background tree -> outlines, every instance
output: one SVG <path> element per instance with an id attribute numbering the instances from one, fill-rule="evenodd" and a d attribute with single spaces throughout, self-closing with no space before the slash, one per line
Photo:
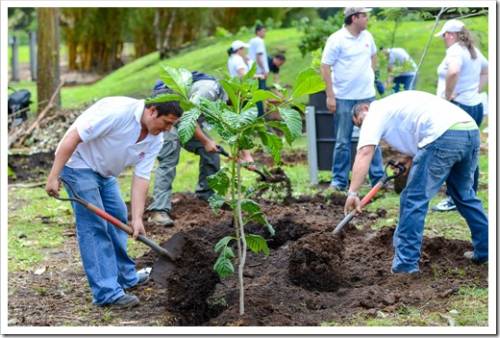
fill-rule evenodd
<path id="1" fill-rule="evenodd" d="M 121 58 L 123 47 L 125 30 L 128 20 L 129 9 L 125 8 L 63 8 L 63 30 L 65 39 L 68 46 L 68 63 L 71 69 L 89 72 L 105 73 L 118 68 L 124 64 Z"/>
<path id="2" fill-rule="evenodd" d="M 59 49 L 59 44 L 60 40 L 59 33 L 59 10 L 56 8 L 37 8 L 37 20 L 44 23 L 38 26 L 38 40 L 37 57 L 38 61 L 37 78 L 38 112 L 41 112 L 48 103 L 54 93 L 60 82 Z M 59 94 L 58 93 L 54 103 L 54 108 L 59 108 L 61 103 Z"/>

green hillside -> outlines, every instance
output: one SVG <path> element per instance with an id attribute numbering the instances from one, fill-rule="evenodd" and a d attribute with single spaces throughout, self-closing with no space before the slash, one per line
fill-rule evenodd
<path id="1" fill-rule="evenodd" d="M 91 85 L 69 87 L 62 89 L 62 104 L 64 108 L 75 108 L 89 103 L 105 96 L 122 95 L 136 97 L 147 97 L 160 71 L 160 64 L 165 64 L 176 67 L 184 67 L 191 70 L 198 70 L 221 77 L 227 73 L 226 67 L 227 57 L 226 50 L 234 39 L 249 40 L 252 34 L 220 39 L 216 40 L 209 46 L 184 52 L 169 59 L 160 62 L 158 53 L 153 53 L 130 63 Z M 294 28 L 270 30 L 265 38 L 269 54 L 281 50 L 286 51 L 287 63 L 283 66 L 281 76 L 283 83 L 290 83 L 300 70 L 309 65 L 311 61 L 311 55 L 303 58 L 297 48 L 301 34 Z M 396 36 L 395 46 L 406 48 L 412 56 L 418 62 L 431 32 L 433 22 L 410 21 L 401 23 Z M 432 43 L 420 72 L 416 88 L 434 93 L 436 85 L 436 68 L 443 58 L 445 51 L 444 43 L 438 38 L 433 38 Z M 488 37 L 487 30 L 487 17 L 465 19 L 466 25 L 477 34 L 481 51 L 487 56 Z M 389 44 L 393 23 L 373 20 L 369 26 L 378 46 Z M 36 88 L 34 82 L 21 82 L 10 85 L 16 88 L 26 88 L 31 90 L 36 102 Z"/>

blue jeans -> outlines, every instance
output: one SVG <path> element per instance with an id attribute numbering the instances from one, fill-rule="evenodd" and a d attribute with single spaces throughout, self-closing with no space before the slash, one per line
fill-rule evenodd
<path id="1" fill-rule="evenodd" d="M 128 288 L 137 284 L 138 280 L 134 261 L 127 254 L 127 243 L 128 235 L 123 231 L 117 228 L 76 202 L 71 202 L 76 220 L 76 233 L 83 265 L 93 296 L 93 303 L 99 305 L 112 303 L 124 295 L 124 288 Z M 127 224 L 127 208 L 121 197 L 116 178 L 112 177 L 104 177 L 90 169 L 75 169 L 65 166 L 61 175 L 71 186 L 80 197 L 109 213 L 123 222 Z M 66 188 L 67 192 L 71 196 L 70 190 Z"/>
<path id="2" fill-rule="evenodd" d="M 259 117 L 264 115 L 264 106 L 262 101 L 260 101 L 256 103 L 257 108 Z M 266 79 L 258 79 L 258 88 L 260 89 L 267 90 L 267 88 Z"/>
<path id="3" fill-rule="evenodd" d="M 394 93 L 396 93 L 400 91 L 400 86 L 402 86 L 404 90 L 411 90 L 415 89 L 416 81 L 416 75 L 402 75 L 394 77 L 393 84 L 393 89 Z"/>
<path id="4" fill-rule="evenodd" d="M 453 101 L 452 102 L 466 112 L 473 118 L 479 128 L 481 124 L 483 119 L 484 109 L 482 103 L 479 104 L 474 106 L 469 106 Z M 474 173 L 474 182 L 473 187 L 475 192 L 477 192 L 478 188 L 479 180 L 479 166 L 478 164 Z M 448 191 L 447 194 L 449 195 Z"/>
<path id="5" fill-rule="evenodd" d="M 369 101 L 373 101 L 375 98 L 368 98 L 370 99 L 356 100 L 336 99 L 336 111 L 334 117 L 334 125 L 336 129 L 336 136 L 335 147 L 333 152 L 332 179 L 331 185 L 337 186 L 339 188 L 346 189 L 349 182 L 349 173 L 351 169 L 351 151 L 353 127 L 352 116 L 352 108 L 356 103 Z M 384 173 L 382 155 L 379 147 L 377 147 L 369 170 L 371 185 L 375 185 L 382 177 Z"/>
<path id="6" fill-rule="evenodd" d="M 399 223 L 394 234 L 393 243 L 395 250 L 392 267 L 392 271 L 410 273 L 419 271 L 418 263 L 420 258 L 425 218 L 430 200 L 438 191 L 442 184 L 446 181 L 448 188 L 460 214 L 465 218 L 471 232 L 474 255 L 477 260 L 484 261 L 488 259 L 488 220 L 484 212 L 481 202 L 477 197 L 472 187 L 474 172 L 478 162 L 480 140 L 479 139 L 479 130 L 463 131 L 448 130 L 434 142 L 418 150 L 409 174 L 407 185 L 400 197 L 400 212 Z"/>

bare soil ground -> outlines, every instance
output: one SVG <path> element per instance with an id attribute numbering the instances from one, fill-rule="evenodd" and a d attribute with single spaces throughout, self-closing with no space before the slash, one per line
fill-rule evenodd
<path id="1" fill-rule="evenodd" d="M 220 281 L 211 269 L 216 258 L 212 247 L 221 237 L 232 232 L 231 217 L 227 211 L 215 216 L 206 203 L 198 200 L 192 194 L 176 194 L 173 214 L 176 224 L 173 228 L 154 227 L 146 223 L 148 235 L 159 242 L 164 242 L 177 232 L 183 232 L 187 240 L 184 252 L 178 263 L 178 269 L 168 277 L 168 289 L 152 282 L 131 291 L 141 299 L 141 306 L 131 310 L 113 310 L 91 306 L 91 296 L 80 262 L 74 233 L 68 233 L 64 248 L 50 253 L 46 271 L 39 275 L 32 272 L 17 272 L 9 274 L 9 324 L 26 326 L 125 325 L 141 326 L 162 325 L 317 325 L 324 321 L 343 322 L 360 313 L 375 315 L 377 311 L 394 312 L 403 306 L 413 305 L 436 310 L 445 309 L 449 297 L 462 285 L 487 287 L 487 267 L 470 264 L 461 255 L 470 248 L 470 243 L 438 237 L 424 239 L 420 276 L 412 278 L 391 275 L 390 266 L 393 252 L 391 243 L 393 228 L 389 227 L 375 232 L 368 227 L 374 220 L 384 215 L 384 210 L 356 218 L 340 238 L 332 238 L 330 232 L 341 218 L 343 201 L 341 197 L 325 198 L 320 196 L 306 197 L 285 204 L 263 203 L 265 211 L 276 230 L 276 235 L 268 240 L 272 251 L 269 256 L 249 254 L 245 277 L 246 291 L 246 314 L 242 318 L 238 314 L 238 296 L 236 275 Z M 157 258 L 151 251 L 136 259 L 139 268 L 151 264 Z M 256 226 L 250 225 L 249 229 L 266 234 Z"/>

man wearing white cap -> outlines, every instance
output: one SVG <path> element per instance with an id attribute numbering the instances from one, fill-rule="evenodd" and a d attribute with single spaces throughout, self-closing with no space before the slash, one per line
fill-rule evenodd
<path id="1" fill-rule="evenodd" d="M 374 69 L 376 62 L 376 46 L 372 35 L 366 30 L 368 21 L 368 13 L 371 9 L 359 7 L 347 7 L 344 11 L 345 18 L 343 27 L 328 38 L 322 56 L 321 73 L 326 85 L 327 106 L 328 110 L 335 114 L 334 121 L 334 126 L 336 130 L 336 141 L 333 156 L 332 177 L 331 186 L 334 190 L 345 191 L 348 185 L 349 173 L 351 166 L 351 141 L 353 132 L 352 107 L 359 102 L 371 101 L 375 100 L 374 75 Z M 369 173 L 370 179 L 373 186 L 383 175 L 383 167 L 381 151 L 377 147 Z"/>
<path id="2" fill-rule="evenodd" d="M 479 94 L 488 80 L 488 62 L 479 49 L 474 46 L 474 42 L 471 34 L 465 27 L 463 22 L 455 19 L 446 22 L 440 32 L 435 35 L 442 38 L 447 48 L 445 57 L 437 69 L 438 77 L 437 95 L 453 103 L 469 114 L 474 120 L 479 127 L 483 118 L 484 111 L 480 94 Z M 449 211 L 457 209 L 453 200 L 448 193 L 448 197 L 444 199 L 432 209 L 436 211 Z M 473 188 L 477 193 L 479 174 L 479 168 L 477 167 L 474 174 L 474 181 Z"/>
<path id="3" fill-rule="evenodd" d="M 250 68 L 250 65 L 246 57 L 246 51 L 245 49 L 249 47 L 249 45 L 239 40 L 235 40 L 231 45 L 227 52 L 229 56 L 227 67 L 228 65 L 228 70 L 231 77 L 241 77 L 247 73 Z"/>

